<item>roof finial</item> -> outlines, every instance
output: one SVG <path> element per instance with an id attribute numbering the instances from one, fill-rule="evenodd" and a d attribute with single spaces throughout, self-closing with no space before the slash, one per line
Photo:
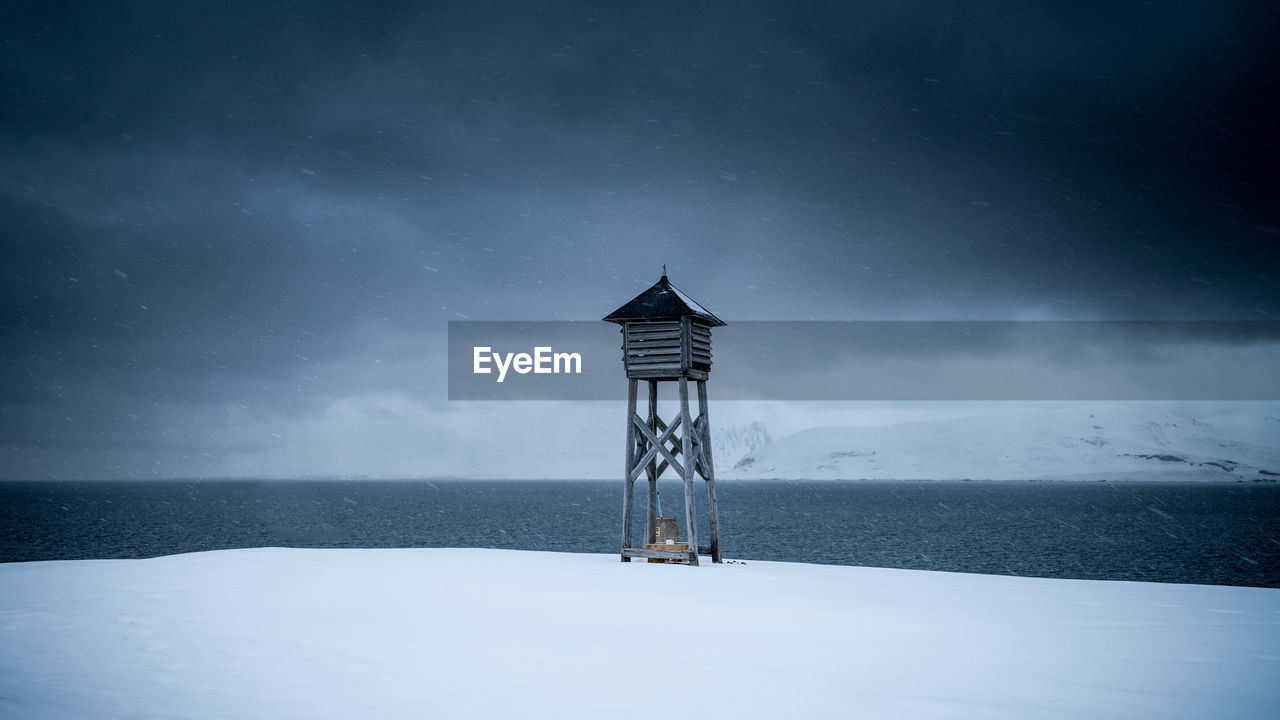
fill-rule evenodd
<path id="1" fill-rule="evenodd" d="M 662 267 L 662 278 L 663 280 L 667 279 L 667 273 L 666 264 L 664 263 Z"/>

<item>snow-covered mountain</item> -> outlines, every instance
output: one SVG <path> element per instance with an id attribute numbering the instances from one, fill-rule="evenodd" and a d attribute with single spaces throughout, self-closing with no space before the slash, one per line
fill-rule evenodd
<path id="1" fill-rule="evenodd" d="M 717 475 L 729 478 L 865 479 L 1019 479 L 1088 476 L 1098 477 L 1229 478 L 1280 480 L 1280 416 L 1265 413 L 1243 418 L 1239 413 L 1201 416 L 1156 411 L 1142 406 L 1085 406 L 1057 409 L 1013 408 L 965 418 L 874 427 L 827 427 L 804 430 L 756 448 L 732 464 L 717 462 Z"/>
<path id="2" fill-rule="evenodd" d="M 714 463 L 719 474 L 719 468 L 729 469 L 734 467 L 741 459 L 758 451 L 772 442 L 772 438 L 763 424 L 758 421 L 722 429 L 712 425 L 712 439 L 711 443 Z"/>

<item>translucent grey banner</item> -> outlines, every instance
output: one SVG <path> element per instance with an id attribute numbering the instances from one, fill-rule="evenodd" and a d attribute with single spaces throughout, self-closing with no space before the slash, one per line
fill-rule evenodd
<path id="1" fill-rule="evenodd" d="M 1280 322 L 1228 321 L 973 321 L 740 321 L 713 330 L 709 392 L 719 400 L 1280 400 Z M 626 386 L 619 327 L 605 322 L 504 322 L 467 321 L 448 323 L 448 391 L 450 400 L 625 400 Z"/>

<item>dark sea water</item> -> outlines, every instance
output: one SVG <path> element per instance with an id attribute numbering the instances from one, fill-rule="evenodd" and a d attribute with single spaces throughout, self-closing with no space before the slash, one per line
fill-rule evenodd
<path id="1" fill-rule="evenodd" d="M 1280 485 L 1238 483 L 935 482 L 931 483 L 720 482 L 717 489 L 725 557 L 1033 576 L 1280 587 Z M 336 548 L 411 547 L 477 547 L 580 552 L 616 552 L 620 545 L 621 481 L 222 481 L 0 482 L 0 561 L 145 557 L 218 549 L 269 546 Z M 683 518 L 681 485 L 662 483 L 664 511 Z M 637 538 L 644 518 L 637 504 Z"/>

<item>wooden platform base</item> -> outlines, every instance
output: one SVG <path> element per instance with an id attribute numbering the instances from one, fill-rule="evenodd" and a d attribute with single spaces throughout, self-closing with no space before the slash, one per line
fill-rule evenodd
<path id="1" fill-rule="evenodd" d="M 687 542 L 645 544 L 644 549 L 654 551 L 667 551 L 679 553 L 681 557 L 675 558 L 668 558 L 652 557 L 648 558 L 648 563 L 658 563 L 689 564 L 689 546 Z"/>
<path id="2" fill-rule="evenodd" d="M 646 544 L 643 549 L 629 548 L 622 550 L 623 558 L 646 558 L 649 562 L 687 564 L 697 555 L 689 548 L 688 543 L 674 543 L 672 544 Z"/>

